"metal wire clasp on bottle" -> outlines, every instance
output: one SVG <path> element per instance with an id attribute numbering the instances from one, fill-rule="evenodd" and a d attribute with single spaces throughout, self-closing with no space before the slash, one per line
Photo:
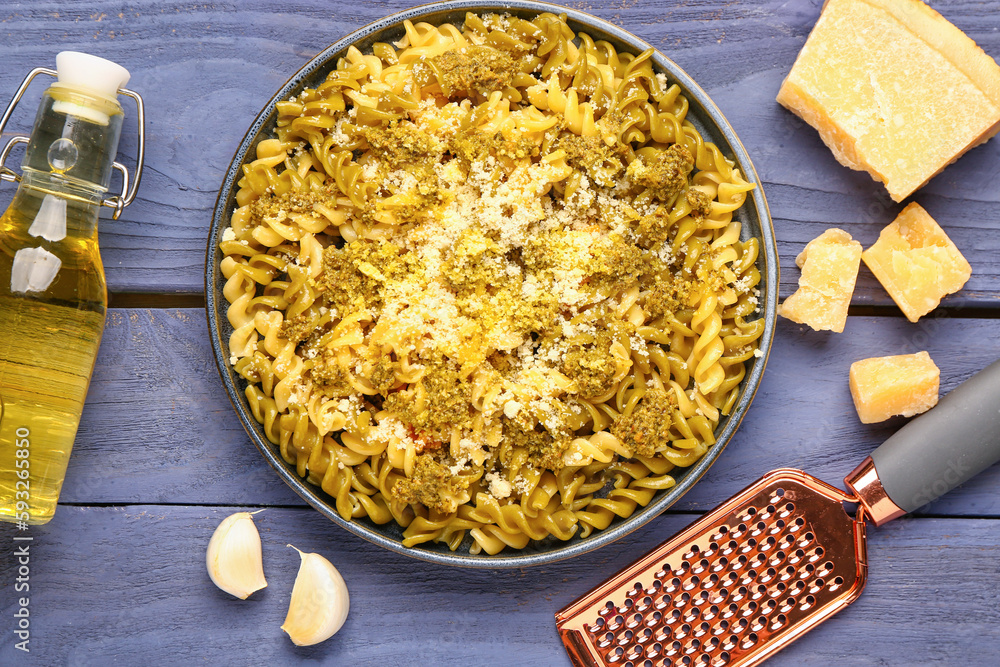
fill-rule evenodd
<path id="1" fill-rule="evenodd" d="M 113 209 L 112 219 L 117 220 L 126 206 L 130 205 L 136 196 L 144 165 L 145 141 L 144 105 L 140 94 L 125 88 L 120 88 L 119 93 L 133 99 L 137 107 L 138 142 L 137 157 L 134 173 L 134 178 L 130 176 L 128 169 L 122 164 L 116 161 L 111 166 L 122 175 L 122 186 L 119 194 L 106 197 L 101 201 L 102 205 Z M 22 82 L 0 119 L 0 136 L 2 136 L 5 127 L 18 103 L 35 77 L 41 74 L 57 77 L 56 70 L 39 67 L 31 70 Z M 7 158 L 16 144 L 28 144 L 29 136 L 17 135 L 11 138 L 0 152 L 0 181 L 19 182 L 22 176 L 6 165 Z"/>

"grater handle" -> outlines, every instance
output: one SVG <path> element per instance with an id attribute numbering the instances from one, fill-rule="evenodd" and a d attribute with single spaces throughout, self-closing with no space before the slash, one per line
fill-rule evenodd
<path id="1" fill-rule="evenodd" d="M 930 411 L 908 423 L 873 452 L 869 459 L 845 480 L 870 510 L 865 493 L 879 482 L 887 498 L 896 506 L 892 512 L 887 512 L 875 502 L 869 514 L 878 525 L 904 513 L 911 512 L 941 496 L 1000 460 L 1000 360 L 967 380 L 949 393 Z"/>

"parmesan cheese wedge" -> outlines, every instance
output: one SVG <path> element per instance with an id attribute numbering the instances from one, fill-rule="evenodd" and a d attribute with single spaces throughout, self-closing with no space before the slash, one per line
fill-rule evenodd
<path id="1" fill-rule="evenodd" d="M 808 243 L 796 259 L 796 264 L 802 269 L 797 291 L 788 297 L 777 309 L 778 314 L 795 322 L 805 324 L 818 331 L 825 330 L 840 332 L 844 330 L 861 260 L 862 246 L 846 232 L 837 228 L 831 228 Z"/>
<path id="2" fill-rule="evenodd" d="M 913 354 L 871 358 L 853 362 L 849 372 L 849 384 L 853 400 L 861 422 L 867 424 L 880 422 L 897 415 L 908 417 L 925 412 L 938 403 L 940 371 L 926 351 Z"/>
<path id="3" fill-rule="evenodd" d="M 874 179 L 883 182 L 894 201 L 901 201 L 971 148 L 989 139 L 1000 130 L 1000 66 L 965 34 L 920 0 L 828 0 L 818 21 L 780 89 L 777 101 L 815 127 L 840 164 L 870 173 Z"/>
<path id="4" fill-rule="evenodd" d="M 913 322 L 935 309 L 945 295 L 960 291 L 971 276 L 971 266 L 937 222 L 918 203 L 910 203 L 892 223 L 882 230 L 878 240 L 872 247 L 862 253 L 862 258 L 909 320 Z"/>

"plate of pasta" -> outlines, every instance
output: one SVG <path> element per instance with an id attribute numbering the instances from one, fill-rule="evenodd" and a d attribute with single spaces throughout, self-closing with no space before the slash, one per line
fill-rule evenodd
<path id="1" fill-rule="evenodd" d="M 589 551 L 632 531 L 678 500 L 719 456 L 748 408 L 763 371 L 774 330 L 778 265 L 771 221 L 758 177 L 735 133 L 703 90 L 672 61 L 616 26 L 574 10 L 538 2 L 482 3 L 459 1 L 423 6 L 383 19 L 335 43 L 304 66 L 265 106 L 233 157 L 214 211 L 206 263 L 207 308 L 213 348 L 226 390 L 252 441 L 286 482 L 334 523 L 390 549 L 430 561 L 476 567 L 514 567 L 552 561 Z"/>

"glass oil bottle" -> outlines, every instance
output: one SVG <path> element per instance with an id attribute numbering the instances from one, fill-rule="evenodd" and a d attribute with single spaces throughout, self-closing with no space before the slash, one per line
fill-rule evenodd
<path id="1" fill-rule="evenodd" d="M 101 205 L 115 206 L 117 214 L 135 195 L 135 186 L 128 194 L 128 172 L 115 160 L 124 114 L 116 96 L 129 77 L 127 70 L 105 59 L 66 51 L 57 55 L 57 71 L 35 69 L 25 80 L 0 123 L 0 130 L 33 76 L 42 72 L 58 78 L 43 94 L 30 138 L 16 137 L 0 155 L 0 178 L 21 181 L 10 205 L 0 220 L 0 519 L 25 525 L 47 523 L 55 511 L 104 328 L 107 299 L 104 271 L 98 247 L 97 225 Z M 2 165 L 13 143 L 27 143 L 20 176 Z M 106 197 L 114 168 L 123 173 L 122 196 Z M 129 91 L 120 91 L 136 100 L 142 118 L 141 99 Z M 142 138 L 140 130 L 140 159 L 137 171 L 141 170 Z"/>

